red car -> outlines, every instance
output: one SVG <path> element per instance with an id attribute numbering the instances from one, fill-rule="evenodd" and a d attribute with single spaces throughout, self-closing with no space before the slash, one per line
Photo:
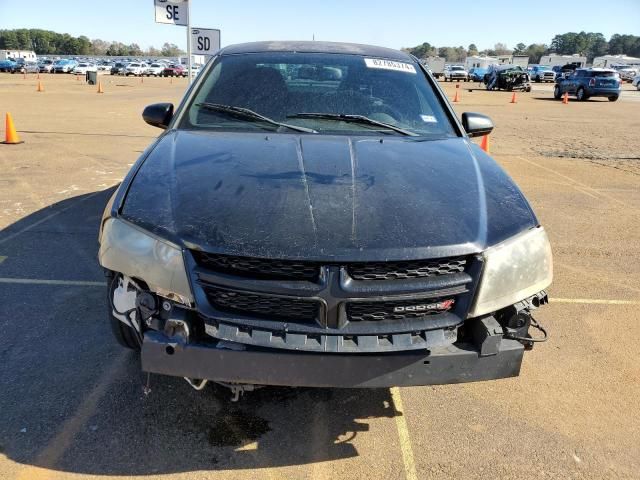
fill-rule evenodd
<path id="1" fill-rule="evenodd" d="M 186 69 L 181 65 L 176 65 L 173 64 L 166 66 L 162 73 L 162 77 L 174 77 L 172 76 L 181 77 L 186 77 L 187 73 Z"/>

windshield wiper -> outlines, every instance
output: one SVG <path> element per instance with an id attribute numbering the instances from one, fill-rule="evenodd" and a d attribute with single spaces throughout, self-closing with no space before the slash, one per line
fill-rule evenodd
<path id="1" fill-rule="evenodd" d="M 308 133 L 319 133 L 315 130 L 304 127 L 282 123 L 265 116 L 246 108 L 228 105 L 204 102 L 194 105 L 200 108 L 216 112 L 225 113 L 231 116 L 245 120 L 266 123 L 275 126 L 282 127 L 301 132 Z"/>
<path id="2" fill-rule="evenodd" d="M 287 118 L 312 118 L 332 120 L 348 122 L 381 127 L 406 136 L 419 136 L 417 133 L 383 122 L 378 121 L 362 115 L 348 114 L 318 113 L 299 113 L 292 115 L 288 115 Z"/>

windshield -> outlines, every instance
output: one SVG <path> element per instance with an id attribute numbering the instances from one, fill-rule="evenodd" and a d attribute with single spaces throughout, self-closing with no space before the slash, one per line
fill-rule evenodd
<path id="1" fill-rule="evenodd" d="M 355 55 L 315 53 L 257 53 L 219 57 L 200 82 L 196 93 L 187 108 L 180 127 L 235 130 L 273 129 L 274 125 L 230 114 L 219 106 L 238 107 L 249 110 L 273 121 L 303 127 L 316 133 L 337 134 L 378 134 L 382 132 L 389 134 L 406 134 L 441 137 L 455 134 L 451 123 L 430 84 L 417 64 L 376 59 Z M 217 105 L 213 109 L 206 105 Z"/>
<path id="2" fill-rule="evenodd" d="M 592 77 L 617 77 L 617 72 L 613 71 L 592 71 L 591 74 Z"/>
<path id="3" fill-rule="evenodd" d="M 452 69 L 450 70 L 460 71 L 464 70 L 464 67 L 460 66 L 454 66 L 450 68 Z"/>

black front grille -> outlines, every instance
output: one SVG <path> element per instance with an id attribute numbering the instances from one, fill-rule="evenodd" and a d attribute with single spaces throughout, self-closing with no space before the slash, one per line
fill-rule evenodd
<path id="1" fill-rule="evenodd" d="M 319 305 L 317 301 L 278 297 L 270 295 L 250 293 L 206 286 L 204 290 L 209 302 L 219 310 L 236 312 L 270 319 L 283 318 L 305 322 L 314 322 L 319 316 Z"/>
<path id="2" fill-rule="evenodd" d="M 200 266 L 217 272 L 248 276 L 255 278 L 276 279 L 290 279 L 314 281 L 319 277 L 320 269 L 320 265 L 310 262 L 306 262 L 283 260 L 278 260 L 222 255 L 193 251 L 194 258 Z"/>
<path id="3" fill-rule="evenodd" d="M 387 321 L 391 320 L 395 321 L 418 318 L 422 318 L 428 316 L 437 315 L 450 310 L 453 306 L 452 299 L 441 299 L 391 301 L 369 302 L 352 302 L 347 305 L 347 316 L 348 320 L 353 322 L 370 321 Z M 398 307 L 404 311 L 397 311 Z"/>
<path id="4" fill-rule="evenodd" d="M 468 260 L 464 257 L 453 257 L 444 259 L 437 260 L 382 262 L 356 263 L 348 265 L 347 270 L 350 276 L 357 280 L 392 280 L 433 277 L 454 274 L 464 271 Z"/>

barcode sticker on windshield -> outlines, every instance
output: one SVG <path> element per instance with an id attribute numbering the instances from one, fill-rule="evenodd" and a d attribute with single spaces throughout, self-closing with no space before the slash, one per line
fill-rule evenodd
<path id="1" fill-rule="evenodd" d="M 381 69 L 411 73 L 416 74 L 417 72 L 413 64 L 388 60 L 382 59 L 377 59 L 365 58 L 365 63 L 368 68 Z"/>

